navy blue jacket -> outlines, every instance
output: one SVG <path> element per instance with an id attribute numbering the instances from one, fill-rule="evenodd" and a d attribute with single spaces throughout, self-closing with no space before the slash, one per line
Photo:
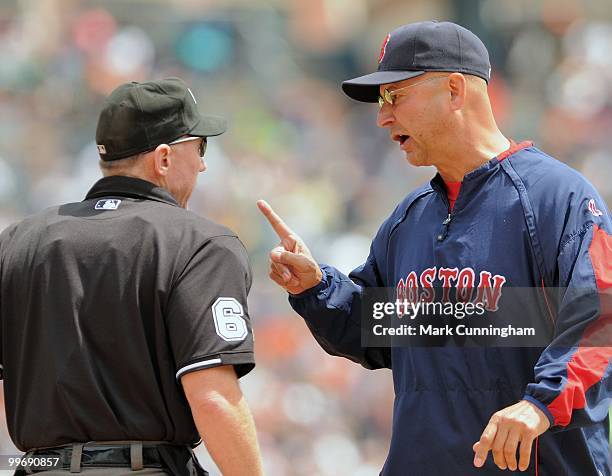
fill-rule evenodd
<path id="1" fill-rule="evenodd" d="M 612 226 L 608 209 L 594 187 L 577 172 L 533 147 L 526 147 L 499 161 L 497 157 L 466 175 L 448 225 L 441 225 L 449 216 L 449 204 L 441 176 L 408 195 L 383 224 L 374 239 L 367 260 L 347 277 L 331 266 L 322 265 L 323 279 L 318 286 L 290 299 L 291 306 L 304 318 L 314 336 L 328 353 L 349 358 L 369 369 L 392 368 L 395 394 L 392 439 L 382 475 L 502 475 L 511 472 L 496 469 L 490 456 L 482 469 L 473 467 L 473 448 L 493 413 L 526 398 L 539 407 L 550 418 L 551 426 L 535 443 L 527 474 L 542 476 L 611 476 L 608 442 L 608 412 L 612 395 L 611 371 L 612 341 L 603 326 L 612 319 L 609 296 L 612 291 Z M 464 285 L 485 290 L 492 302 L 509 287 L 523 287 L 546 292 L 546 313 L 540 308 L 527 310 L 533 319 L 549 319 L 555 334 L 549 347 L 396 347 L 384 348 L 362 347 L 359 308 L 365 287 L 395 287 L 399 296 L 408 288 L 424 294 L 434 286 L 455 287 Z"/>

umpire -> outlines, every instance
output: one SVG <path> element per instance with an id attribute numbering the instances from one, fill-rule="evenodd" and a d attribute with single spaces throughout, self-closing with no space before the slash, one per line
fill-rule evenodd
<path id="1" fill-rule="evenodd" d="M 221 135 L 226 128 L 223 118 L 199 115 L 194 95 L 181 79 L 122 84 L 110 94 L 100 115 L 96 135 L 103 178 L 96 182 L 83 201 L 50 208 L 9 227 L 0 235 L 1 283 L 1 357 L 9 434 L 16 446 L 27 454 L 17 474 L 44 472 L 49 476 L 82 472 L 92 474 L 205 475 L 191 449 L 202 439 L 223 475 L 260 475 L 262 468 L 253 420 L 237 381 L 254 367 L 253 338 L 247 308 L 247 296 L 251 283 L 251 271 L 244 246 L 233 232 L 185 209 L 199 172 L 204 172 L 207 137 Z"/>

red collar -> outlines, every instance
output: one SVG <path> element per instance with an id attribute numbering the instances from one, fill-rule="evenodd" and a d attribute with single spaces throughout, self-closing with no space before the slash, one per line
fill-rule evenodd
<path id="1" fill-rule="evenodd" d="M 533 141 L 523 141 L 517 144 L 513 139 L 509 139 L 510 143 L 510 147 L 506 150 L 497 156 L 498 161 L 500 162 L 504 160 L 511 155 L 522 149 L 533 146 Z"/>
<path id="2" fill-rule="evenodd" d="M 513 139 L 509 139 L 510 143 L 510 147 L 506 150 L 497 156 L 498 161 L 500 162 L 504 160 L 511 155 L 522 149 L 533 146 L 533 141 L 523 141 L 517 144 Z M 456 201 L 460 191 L 463 182 L 445 182 L 450 208 L 452 212 Z"/>

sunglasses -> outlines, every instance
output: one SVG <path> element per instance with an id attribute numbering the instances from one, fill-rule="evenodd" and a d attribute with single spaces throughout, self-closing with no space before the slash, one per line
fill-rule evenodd
<path id="1" fill-rule="evenodd" d="M 204 157 L 206 151 L 207 145 L 207 141 L 206 137 L 189 136 L 179 139 L 178 139 L 172 142 L 168 143 L 168 145 L 173 145 L 177 144 L 201 139 L 201 142 L 199 146 L 199 155 L 200 157 Z"/>
<path id="2" fill-rule="evenodd" d="M 382 95 L 379 95 L 378 102 L 381 109 L 384 106 L 385 102 L 391 105 L 395 105 L 395 97 L 403 94 L 399 92 L 424 83 L 435 80 L 442 79 L 448 77 L 448 75 L 443 76 L 438 76 L 429 78 L 412 84 L 408 86 L 397 89 L 390 91 L 388 89 L 384 89 Z"/>

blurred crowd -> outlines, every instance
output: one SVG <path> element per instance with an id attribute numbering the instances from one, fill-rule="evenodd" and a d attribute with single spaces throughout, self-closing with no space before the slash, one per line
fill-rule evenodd
<path id="1" fill-rule="evenodd" d="M 230 126 L 228 133 L 210 140 L 207 155 L 208 171 L 200 177 L 189 207 L 235 230 L 247 246 L 255 272 L 249 307 L 255 328 L 258 367 L 242 383 L 255 415 L 268 475 L 376 476 L 385 459 L 389 439 L 392 407 L 391 375 L 386 371 L 369 372 L 349 362 L 325 356 L 287 304 L 285 295 L 267 279 L 267 252 L 278 240 L 255 207 L 256 198 L 265 198 L 308 243 L 316 258 L 347 272 L 367 257 L 370 239 L 403 195 L 434 176 L 433 169 L 409 167 L 401 152 L 375 124 L 377 106 L 352 102 L 340 92 L 341 80 L 374 71 L 381 42 L 389 31 L 404 23 L 428 19 L 451 19 L 476 32 L 489 48 L 493 70 L 490 91 L 501 131 L 516 140 L 533 139 L 538 147 L 582 172 L 595 184 L 609 205 L 612 201 L 612 16 L 608 0 L 17 0 L 0 1 L 0 228 L 48 206 L 81 199 L 100 174 L 94 138 L 97 115 L 104 97 L 121 82 L 180 75 L 191 87 L 203 112 L 227 116 Z M 14 452 L 6 434 L 0 441 L 0 453 Z M 216 475 L 203 446 L 197 452 Z"/>

